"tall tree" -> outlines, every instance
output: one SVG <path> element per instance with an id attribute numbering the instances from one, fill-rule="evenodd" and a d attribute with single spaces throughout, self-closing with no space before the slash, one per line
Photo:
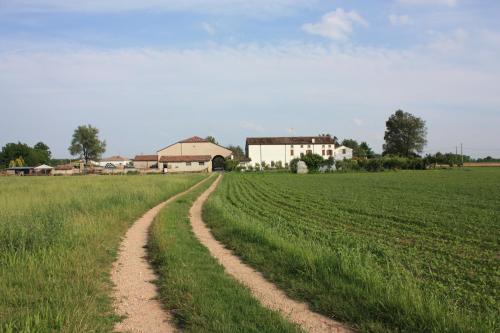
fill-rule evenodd
<path id="1" fill-rule="evenodd" d="M 208 135 L 210 136 L 208 136 L 204 139 L 212 143 L 217 144 L 218 144 L 218 143 L 215 138 L 215 137 Z"/>
<path id="2" fill-rule="evenodd" d="M 86 165 L 88 165 L 89 160 L 95 159 L 99 159 L 101 155 L 105 152 L 106 145 L 105 141 L 100 141 L 98 135 L 100 130 L 90 125 L 84 125 L 78 127 L 74 132 L 71 143 L 71 145 L 68 149 L 72 156 L 78 155 L 84 159 Z"/>
<path id="3" fill-rule="evenodd" d="M 42 142 L 37 142 L 39 143 L 35 144 L 34 149 L 38 150 L 46 155 L 48 161 L 49 159 L 50 161 L 52 154 L 51 156 L 51 152 L 49 146 Z"/>
<path id="4" fill-rule="evenodd" d="M 367 143 L 368 142 L 361 142 L 359 146 L 360 153 L 361 157 L 372 158 L 375 156 L 375 153 Z"/>
<path id="5" fill-rule="evenodd" d="M 425 121 L 420 118 L 415 116 L 410 113 L 398 110 L 392 115 L 391 115 L 386 123 L 386 129 L 384 137 L 385 143 L 383 147 L 384 151 L 384 155 L 390 154 L 408 157 L 414 156 L 422 152 L 427 142 L 426 138 L 427 132 Z"/>
<path id="6" fill-rule="evenodd" d="M 233 155 L 235 159 L 238 159 L 245 156 L 245 154 L 243 150 L 240 146 L 230 145 L 227 148 L 232 151 Z"/>

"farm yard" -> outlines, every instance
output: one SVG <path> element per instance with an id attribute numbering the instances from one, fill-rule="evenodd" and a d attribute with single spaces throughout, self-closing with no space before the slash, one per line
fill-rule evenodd
<path id="1" fill-rule="evenodd" d="M 198 174 L 163 177 L 157 176 L 44 177 L 12 177 L 0 178 L 0 285 L 0 332 L 110 332 L 117 318 L 111 305 L 109 273 L 121 238 L 133 221 L 154 205 L 200 181 L 205 176 Z"/>
<path id="2" fill-rule="evenodd" d="M 498 332 L 499 300 L 500 178 L 499 168 L 449 170 L 307 175 L 298 176 L 285 173 L 227 174 L 204 209 L 204 219 L 218 239 L 294 298 L 306 300 L 314 310 L 348 323 L 361 331 L 382 332 Z"/>

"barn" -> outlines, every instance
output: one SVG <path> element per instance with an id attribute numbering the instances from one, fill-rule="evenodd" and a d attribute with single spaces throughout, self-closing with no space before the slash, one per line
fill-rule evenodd
<path id="1" fill-rule="evenodd" d="M 160 172 L 166 173 L 189 172 L 211 172 L 215 170 L 223 169 L 225 158 L 232 158 L 232 151 L 224 147 L 197 136 L 195 136 L 176 142 L 157 151 L 156 155 L 139 155 L 134 158 L 134 166 L 138 169 L 156 169 Z"/>

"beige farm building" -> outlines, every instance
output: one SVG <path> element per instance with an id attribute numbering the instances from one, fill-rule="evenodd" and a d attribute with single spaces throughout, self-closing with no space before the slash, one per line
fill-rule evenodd
<path id="1" fill-rule="evenodd" d="M 165 173 L 186 172 L 212 172 L 214 161 L 223 162 L 225 158 L 232 158 L 232 151 L 226 148 L 199 137 L 195 136 L 187 139 L 182 140 L 157 151 L 157 155 L 139 155 L 135 157 L 133 162 L 136 169 L 145 170 L 154 170 Z"/>

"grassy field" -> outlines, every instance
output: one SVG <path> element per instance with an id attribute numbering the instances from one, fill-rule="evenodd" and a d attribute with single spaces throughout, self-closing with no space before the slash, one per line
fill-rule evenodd
<path id="1" fill-rule="evenodd" d="M 174 319 L 179 328 L 184 332 L 225 332 L 229 333 L 244 332 L 281 332 L 299 332 L 299 329 L 282 319 L 280 315 L 264 308 L 252 297 L 249 291 L 224 273 L 224 269 L 209 253 L 207 249 L 198 242 L 192 232 L 188 215 L 190 208 L 194 201 L 203 191 L 207 189 L 215 177 L 213 177 L 195 190 L 182 196 L 167 206 L 156 219 L 151 230 L 151 236 L 149 246 L 153 261 L 159 274 L 160 301 L 174 314 Z"/>
<path id="2" fill-rule="evenodd" d="M 110 332 L 116 319 L 111 308 L 109 274 L 121 237 L 133 221 L 154 205 L 202 179 L 203 175 L 178 175 L 174 176 L 118 176 L 74 177 L 0 177 L 0 332 Z"/>
<path id="3" fill-rule="evenodd" d="M 500 277 L 499 273 L 500 207 L 500 169 L 488 168 L 469 170 L 412 171 L 373 173 L 306 175 L 280 174 L 227 174 L 216 192 L 204 208 L 204 218 L 216 237 L 295 298 L 307 300 L 316 311 L 352 324 L 363 332 L 498 332 Z"/>

